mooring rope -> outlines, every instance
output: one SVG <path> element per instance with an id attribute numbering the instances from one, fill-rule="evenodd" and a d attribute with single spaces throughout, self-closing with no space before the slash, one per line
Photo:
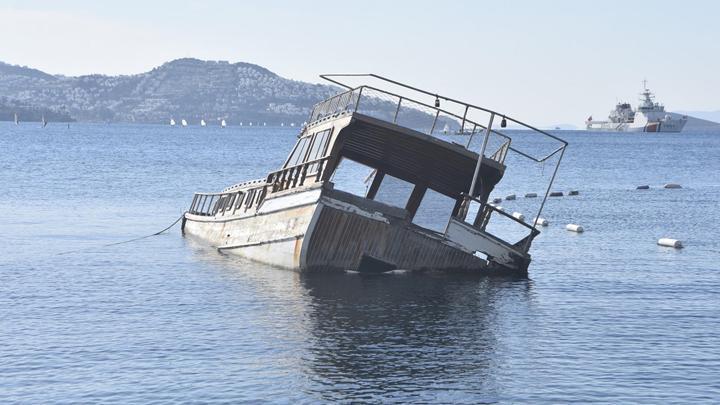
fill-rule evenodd
<path id="1" fill-rule="evenodd" d="M 66 254 L 79 252 L 97 248 L 101 248 L 113 246 L 133 242 L 144 239 L 159 235 L 167 231 L 177 224 L 177 223 L 183 219 L 184 213 L 171 224 L 165 228 L 157 232 L 147 235 L 126 240 L 97 246 L 62 252 L 55 254 L 58 255 L 62 255 Z"/>

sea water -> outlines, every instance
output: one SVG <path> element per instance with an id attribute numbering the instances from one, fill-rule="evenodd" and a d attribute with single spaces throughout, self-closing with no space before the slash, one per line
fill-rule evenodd
<path id="1" fill-rule="evenodd" d="M 0 403 L 306 402 L 596 402 L 719 402 L 720 392 L 720 133 L 642 134 L 557 131 L 570 142 L 553 190 L 580 190 L 579 196 L 550 199 L 543 214 L 551 223 L 534 242 L 528 280 L 397 272 L 375 276 L 353 274 L 303 275 L 229 256 L 181 236 L 178 226 L 161 235 L 110 247 L 104 245 L 151 234 L 174 222 L 190 204 L 193 191 L 214 191 L 243 180 L 262 178 L 282 164 L 296 138 L 298 128 L 178 127 L 143 125 L 66 124 L 0 123 Z M 526 192 L 544 193 L 543 188 L 510 169 L 494 195 L 518 194 L 518 200 L 502 202 L 506 210 L 522 212 L 532 220 Z M 680 238 L 686 247 L 682 251 L 655 245 L 660 237 Z M 566 223 L 583 225 L 583 235 L 565 231 Z M 552 170 L 536 163 L 545 181 Z M 680 183 L 683 189 L 662 189 L 667 182 Z M 634 190 L 645 183 L 651 190 Z"/>

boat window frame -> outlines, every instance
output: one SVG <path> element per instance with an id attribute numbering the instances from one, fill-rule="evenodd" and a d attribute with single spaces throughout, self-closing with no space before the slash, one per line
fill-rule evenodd
<path id="1" fill-rule="evenodd" d="M 294 155 L 298 147 L 303 146 L 309 143 L 311 144 L 314 134 L 299 138 L 291 152 L 286 159 L 286 160 L 282 167 L 285 168 L 293 167 L 301 164 L 305 162 L 309 149 L 309 147 L 303 154 L 302 160 L 298 159 L 298 161 L 290 166 L 290 162 Z"/>
<path id="2" fill-rule="evenodd" d="M 308 150 L 305 162 L 321 159 L 327 156 L 328 151 L 331 138 L 333 133 L 334 127 L 332 128 L 328 128 L 324 130 L 319 131 L 313 134 L 312 144 Z M 311 153 L 318 139 L 318 136 L 322 134 L 327 136 L 323 140 L 324 144 L 321 149 L 316 152 L 317 156 L 311 159 L 310 153 Z M 307 175 L 316 174 L 320 165 L 318 163 L 314 163 L 308 166 Z"/>

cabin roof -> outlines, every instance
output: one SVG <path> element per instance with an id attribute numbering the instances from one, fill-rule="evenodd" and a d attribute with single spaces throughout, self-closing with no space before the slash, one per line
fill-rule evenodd
<path id="1" fill-rule="evenodd" d="M 454 198 L 463 192 L 467 193 L 470 187 L 478 157 L 477 153 L 468 150 L 462 146 L 397 125 L 358 113 L 353 113 L 351 123 L 343 128 L 337 136 L 340 143 L 340 155 L 378 169 L 388 174 L 416 184 L 426 184 L 430 188 Z M 485 189 L 492 188 L 502 177 L 506 166 L 484 157 L 480 175 L 484 182 Z M 475 195 L 479 194 L 481 187 L 477 187 Z"/>

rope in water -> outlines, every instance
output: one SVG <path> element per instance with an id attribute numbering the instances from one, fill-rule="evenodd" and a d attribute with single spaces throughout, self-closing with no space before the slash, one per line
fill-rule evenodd
<path id="1" fill-rule="evenodd" d="M 184 215 L 183 214 L 171 224 L 165 228 L 160 231 L 147 235 L 126 240 L 102 245 L 94 247 L 91 247 L 58 253 L 55 255 L 61 255 L 78 252 L 90 250 L 91 249 L 108 247 L 117 245 L 129 243 L 148 238 L 162 234 L 170 229 L 183 219 Z"/>

